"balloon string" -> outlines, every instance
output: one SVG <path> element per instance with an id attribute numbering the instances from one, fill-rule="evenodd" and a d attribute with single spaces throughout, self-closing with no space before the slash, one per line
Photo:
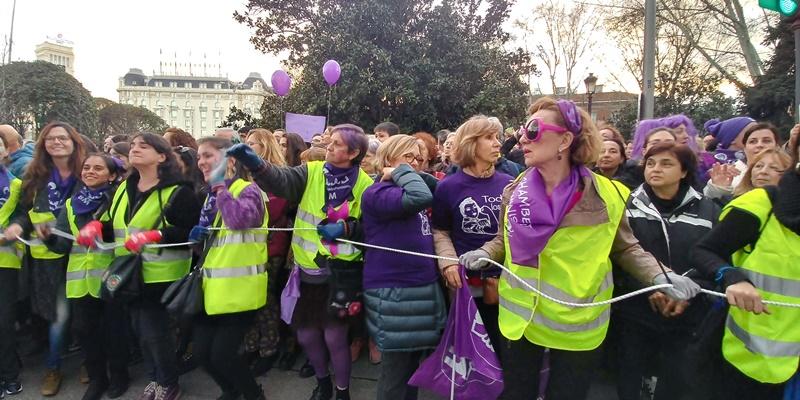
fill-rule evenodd
<path id="1" fill-rule="evenodd" d="M 331 99 L 332 86 L 328 85 L 327 102 L 327 110 L 326 121 L 326 125 L 331 125 L 330 121 L 330 117 Z"/>

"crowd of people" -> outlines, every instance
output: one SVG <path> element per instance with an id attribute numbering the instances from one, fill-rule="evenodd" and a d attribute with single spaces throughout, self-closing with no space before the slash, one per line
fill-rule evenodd
<path id="1" fill-rule="evenodd" d="M 44 348 L 46 373 L 38 389 L 44 397 L 57 395 L 62 380 L 61 361 L 66 348 L 80 345 L 87 386 L 83 399 L 119 398 L 130 389 L 129 363 L 143 359 L 149 383 L 141 391 L 141 400 L 174 400 L 181 397 L 180 375 L 200 365 L 220 388 L 220 399 L 265 399 L 261 377 L 271 368 L 291 369 L 301 351 L 308 357 L 299 374 L 317 379 L 310 400 L 349 400 L 352 365 L 365 347 L 380 369 L 376 399 L 417 399 L 417 388 L 407 383 L 427 355 L 439 345 L 453 291 L 468 288 L 504 373 L 502 399 L 584 399 L 600 366 L 614 372 L 619 399 L 779 399 L 799 368 L 800 332 L 792 327 L 800 318 L 800 273 L 794 271 L 800 252 L 800 125 L 793 128 L 785 145 L 774 125 L 744 117 L 704 122 L 704 137 L 683 114 L 639 122 L 629 141 L 612 125 L 596 122 L 572 101 L 541 98 L 529 107 L 526 123 L 517 130 L 492 117 L 474 116 L 452 131 L 404 133 L 392 122 L 377 124 L 371 136 L 355 124 L 336 125 L 308 140 L 281 129 L 225 128 L 200 139 L 180 129 L 109 136 L 98 146 L 65 122 L 50 122 L 28 142 L 9 125 L 0 126 L 6 157 L 0 172 L 0 397 L 22 393 L 17 337 L 23 331 Z M 165 300 L 195 273 L 202 278 L 202 298 L 192 311 L 169 312 Z M 660 288 L 613 304 L 604 301 L 654 285 Z M 108 272 L 124 262 L 135 272 L 127 279 Z M 701 288 L 722 292 L 726 299 L 701 293 Z"/>

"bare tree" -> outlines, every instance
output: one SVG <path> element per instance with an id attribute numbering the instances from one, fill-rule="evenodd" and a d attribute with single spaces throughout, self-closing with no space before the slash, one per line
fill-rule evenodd
<path id="1" fill-rule="evenodd" d="M 517 22 L 516 26 L 526 31 L 526 35 L 543 38 L 535 43 L 534 56 L 541 61 L 544 66 L 551 84 L 552 93 L 556 93 L 558 87 L 562 86 L 566 87 L 566 94 L 575 94 L 579 82 L 574 82 L 573 78 L 575 67 L 584 59 L 587 49 L 591 48 L 594 41 L 592 37 L 598 28 L 599 20 L 592 15 L 593 7 L 580 1 L 568 7 L 565 2 L 554 0 L 549 0 L 533 10 L 533 25 L 524 20 Z M 542 30 L 536 30 L 535 26 L 540 26 Z M 558 80 L 563 75 L 563 81 Z"/>

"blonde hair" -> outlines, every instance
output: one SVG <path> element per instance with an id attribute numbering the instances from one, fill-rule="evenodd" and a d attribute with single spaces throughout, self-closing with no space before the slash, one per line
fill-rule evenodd
<path id="1" fill-rule="evenodd" d="M 589 166 L 595 163 L 598 159 L 602 149 L 602 141 L 598 129 L 588 113 L 581 108 L 576 106 L 581 118 L 581 124 L 582 128 L 580 133 L 574 137 L 572 145 L 568 150 L 572 164 Z M 541 110 L 547 110 L 555 112 L 556 116 L 555 121 L 560 126 L 566 126 L 564 119 L 558 106 L 556 100 L 549 97 L 540 98 L 530 106 L 528 112 L 529 116 Z"/>
<path id="2" fill-rule="evenodd" d="M 493 137 L 498 138 L 502 133 L 503 128 L 499 121 L 495 118 L 491 118 L 481 115 L 471 117 L 456 130 L 451 158 L 452 162 L 458 165 L 462 168 L 470 167 L 476 164 L 476 158 L 477 142 L 479 138 L 489 135 L 494 135 Z"/>
<path id="3" fill-rule="evenodd" d="M 748 162 L 748 167 L 739 184 L 735 189 L 733 194 L 736 197 L 748 192 L 754 188 L 752 184 L 752 170 L 757 163 L 768 156 L 774 156 L 775 160 L 780 164 L 784 170 L 789 169 L 792 163 L 791 157 L 783 151 L 777 148 L 771 148 L 769 149 L 765 149 L 758 153 L 752 160 Z"/>
<path id="4" fill-rule="evenodd" d="M 246 138 L 252 138 L 260 144 L 261 144 L 262 150 L 258 155 L 263 159 L 274 165 L 285 166 L 286 164 L 285 157 L 279 144 L 273 135 L 269 130 L 261 128 L 250 130 Z"/>
<path id="5" fill-rule="evenodd" d="M 407 135 L 395 135 L 390 137 L 379 146 L 376 153 L 375 162 L 375 167 L 378 174 L 385 167 L 391 166 L 392 161 L 416 149 L 419 150 L 419 146 L 415 137 Z"/>

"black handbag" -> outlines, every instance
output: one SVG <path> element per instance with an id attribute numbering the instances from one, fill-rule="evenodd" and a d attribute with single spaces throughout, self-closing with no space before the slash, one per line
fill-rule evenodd
<path id="1" fill-rule="evenodd" d="M 194 268 L 185 276 L 181 279 L 172 283 L 162 295 L 161 302 L 165 307 L 167 311 L 179 317 L 191 317 L 199 314 L 204 311 L 204 295 L 202 286 L 203 272 L 202 265 L 211 247 L 210 245 L 213 241 L 218 231 L 214 230 L 206 241 L 206 245 L 203 253 Z"/>
<path id="2" fill-rule="evenodd" d="M 141 272 L 142 268 L 142 256 L 139 254 L 131 254 L 115 258 L 103 274 L 101 278 L 102 283 L 100 293 L 101 299 L 106 301 L 127 304 L 140 298 L 143 287 L 143 281 Z"/>
<path id="3" fill-rule="evenodd" d="M 200 314 L 204 309 L 204 296 L 202 288 L 202 276 L 203 272 L 202 268 L 196 268 L 180 280 L 173 282 L 165 292 L 161 299 L 162 303 L 168 312 L 180 317 L 191 317 Z"/>

